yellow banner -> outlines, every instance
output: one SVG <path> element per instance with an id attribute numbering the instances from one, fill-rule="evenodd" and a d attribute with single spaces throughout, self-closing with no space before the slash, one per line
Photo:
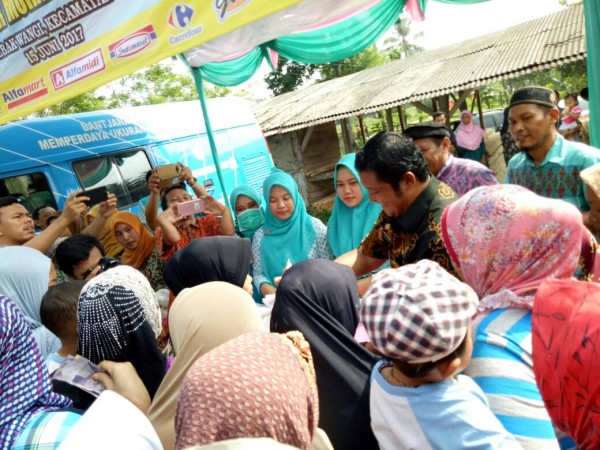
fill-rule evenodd
<path id="1" fill-rule="evenodd" d="M 302 0 L 194 0 L 178 3 L 166 0 L 0 0 L 0 125 L 98 87 L 170 56 L 200 45 L 297 3 Z M 243 48 L 224 49 L 223 54 L 244 50 Z"/>

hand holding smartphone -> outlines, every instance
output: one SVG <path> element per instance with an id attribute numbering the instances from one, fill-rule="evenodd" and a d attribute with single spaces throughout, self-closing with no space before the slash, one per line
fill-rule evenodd
<path id="1" fill-rule="evenodd" d="M 171 164 L 159 166 L 156 167 L 156 172 L 160 178 L 160 183 L 159 185 L 161 189 L 171 186 L 173 184 L 179 183 L 179 177 L 182 171 L 183 167 L 180 163 Z"/>
<path id="2" fill-rule="evenodd" d="M 101 186 L 103 187 L 93 188 L 95 189 L 85 190 L 76 196 L 81 198 L 82 196 L 89 197 L 90 200 L 83 202 L 90 207 L 107 200 L 108 198 L 108 190 L 106 186 Z"/>
<path id="3" fill-rule="evenodd" d="M 205 211 L 208 205 L 205 199 L 195 199 L 190 201 L 179 203 L 177 206 L 177 212 L 179 216 L 183 217 L 193 215 L 199 213 L 201 213 Z"/>

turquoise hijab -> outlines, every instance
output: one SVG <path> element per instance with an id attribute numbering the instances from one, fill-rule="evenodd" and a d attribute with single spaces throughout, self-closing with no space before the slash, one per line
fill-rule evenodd
<path id="1" fill-rule="evenodd" d="M 299 192 L 297 184 L 290 175 L 278 169 L 273 169 L 272 173 L 266 178 L 263 184 L 263 193 L 267 207 L 265 213 L 265 223 L 263 227 L 264 234 L 261 243 L 261 259 L 263 271 L 269 282 L 273 286 L 273 278 L 281 276 L 288 260 L 293 264 L 308 259 L 308 254 L 316 239 L 316 233 L 311 220 L 311 216 L 307 213 L 305 204 Z M 280 186 L 287 190 L 294 202 L 294 213 L 286 220 L 277 219 L 271 212 L 269 205 L 270 190 L 275 186 Z"/>
<path id="2" fill-rule="evenodd" d="M 364 238 L 371 230 L 375 222 L 381 211 L 381 205 L 370 202 L 368 192 L 362 184 L 358 173 L 355 167 L 355 152 L 345 156 L 336 164 L 334 174 L 334 186 L 336 190 L 336 195 L 333 208 L 333 211 L 328 223 L 328 241 L 335 257 L 338 257 L 343 254 L 358 247 Z M 359 183 L 361 187 L 363 197 L 361 203 L 354 207 L 350 208 L 344 204 L 337 194 L 337 177 L 338 169 L 342 166 L 349 170 Z"/>
<path id="3" fill-rule="evenodd" d="M 262 226 L 264 222 L 264 215 L 265 209 L 264 204 L 257 191 L 249 185 L 240 185 L 234 189 L 230 195 L 230 203 L 236 218 L 236 229 L 244 238 L 252 239 L 256 230 Z M 249 212 L 249 210 L 243 212 L 250 221 L 250 225 L 245 224 L 246 221 L 241 221 L 235 211 L 237 199 L 241 194 L 255 201 L 259 207 L 256 211 Z M 248 217 L 248 213 L 253 216 Z"/>

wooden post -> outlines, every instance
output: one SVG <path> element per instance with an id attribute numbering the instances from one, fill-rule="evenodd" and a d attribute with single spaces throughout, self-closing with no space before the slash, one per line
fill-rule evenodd
<path id="1" fill-rule="evenodd" d="M 479 89 L 478 89 L 476 90 L 475 91 L 475 96 L 477 104 L 478 111 L 480 123 L 480 127 L 484 130 L 485 130 L 485 126 L 483 120 L 483 113 L 481 104 L 480 93 Z"/>
<path id="2" fill-rule="evenodd" d="M 393 121 L 392 112 L 391 108 L 385 110 L 386 115 L 386 119 L 389 131 L 394 131 L 394 126 Z"/>
<path id="3" fill-rule="evenodd" d="M 407 128 L 405 118 L 403 112 L 402 105 L 398 105 L 397 107 L 399 118 L 400 127 L 402 132 Z"/>
<path id="4" fill-rule="evenodd" d="M 366 143 L 367 141 L 367 135 L 365 129 L 363 117 L 362 115 L 359 115 L 358 118 L 360 129 L 363 141 L 363 143 Z"/>

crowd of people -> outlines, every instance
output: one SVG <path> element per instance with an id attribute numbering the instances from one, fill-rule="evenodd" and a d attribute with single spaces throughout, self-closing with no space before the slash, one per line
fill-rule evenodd
<path id="1" fill-rule="evenodd" d="M 181 170 L 179 183 L 161 189 L 159 174 L 151 170 L 142 217 L 119 209 L 114 194 L 90 210 L 79 190 L 68 197 L 62 212 L 43 205 L 32 214 L 15 198 L 0 198 L 0 450 L 56 448 L 223 449 L 539 449 L 600 448 L 596 346 L 600 306 L 600 259 L 595 235 L 600 234 L 600 150 L 566 139 L 556 125 L 560 115 L 553 90 L 530 86 L 514 92 L 507 113 L 510 133 L 519 150 L 509 163 L 504 184 L 485 166 L 483 133 L 465 110 L 455 134 L 440 120 L 408 127 L 403 133 L 382 132 L 371 138 L 359 152 L 341 157 L 332 174 L 336 195 L 328 226 L 309 214 L 294 177 L 276 168 L 263 182 L 262 194 L 249 186 L 238 186 L 230 195 L 231 210 L 206 192 L 187 166 Z M 84 358 L 97 367 L 87 381 L 104 387 L 99 394 L 56 376 L 74 358 Z M 198 215 L 179 215 L 178 205 L 194 197 L 204 198 L 205 211 Z"/>

